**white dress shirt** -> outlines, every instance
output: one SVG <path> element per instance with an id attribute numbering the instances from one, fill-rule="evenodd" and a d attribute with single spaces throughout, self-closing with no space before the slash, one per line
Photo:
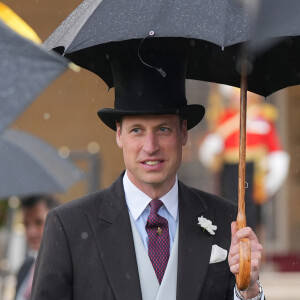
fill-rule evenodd
<path id="1" fill-rule="evenodd" d="M 123 183 L 125 194 L 126 201 L 128 208 L 129 212 L 133 218 L 135 222 L 136 227 L 139 233 L 146 250 L 148 253 L 148 235 L 145 228 L 149 214 L 150 214 L 150 208 L 149 204 L 152 199 L 136 187 L 129 179 L 126 171 L 123 179 Z M 170 254 L 171 252 L 175 237 L 178 223 L 178 182 L 177 177 L 175 183 L 169 192 L 165 195 L 159 199 L 164 203 L 159 210 L 158 214 L 168 220 L 170 242 Z"/>

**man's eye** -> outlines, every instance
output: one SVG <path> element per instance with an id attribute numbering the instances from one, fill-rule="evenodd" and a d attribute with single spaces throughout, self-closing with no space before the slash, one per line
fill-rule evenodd
<path id="1" fill-rule="evenodd" d="M 140 133 L 141 131 L 141 129 L 139 128 L 136 128 L 132 129 L 132 132 L 135 133 Z"/>
<path id="2" fill-rule="evenodd" d="M 164 127 L 162 127 L 158 130 L 163 133 L 164 133 L 168 131 L 168 128 Z"/>
<path id="3" fill-rule="evenodd" d="M 37 219 L 39 220 L 35 220 L 35 225 L 38 226 L 42 226 L 44 223 L 42 219 Z"/>

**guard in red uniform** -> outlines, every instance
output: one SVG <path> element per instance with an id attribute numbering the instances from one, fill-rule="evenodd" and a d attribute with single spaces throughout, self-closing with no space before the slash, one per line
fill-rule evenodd
<path id="1" fill-rule="evenodd" d="M 281 185 L 286 177 L 288 171 L 289 157 L 287 153 L 282 148 L 275 126 L 275 122 L 278 114 L 276 109 L 273 105 L 262 102 L 262 97 L 252 93 L 248 92 L 247 125 L 246 143 L 247 147 L 246 158 L 246 191 L 245 195 L 247 224 L 253 228 L 255 228 L 257 221 L 256 205 L 261 205 L 275 193 Z M 200 147 L 199 152 L 199 158 L 204 165 L 215 170 L 218 170 L 220 175 L 220 194 L 225 197 L 237 202 L 238 198 L 238 172 L 239 150 L 239 114 L 240 90 L 232 87 L 227 87 L 226 94 L 228 96 L 229 104 L 228 108 L 224 109 L 217 121 L 214 130 L 207 135 Z"/>

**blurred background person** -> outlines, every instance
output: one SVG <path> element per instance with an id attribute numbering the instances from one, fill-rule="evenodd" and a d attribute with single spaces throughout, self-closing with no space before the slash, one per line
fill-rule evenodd
<path id="1" fill-rule="evenodd" d="M 247 124 L 246 143 L 247 147 L 246 158 L 246 186 L 245 199 L 246 207 L 247 225 L 253 228 L 259 234 L 259 228 L 261 224 L 261 205 L 273 196 L 283 183 L 287 176 L 289 167 L 289 155 L 282 148 L 281 143 L 275 125 L 278 114 L 276 107 L 263 101 L 263 97 L 248 91 L 247 96 Z M 217 85 L 212 91 L 210 101 L 215 101 L 214 105 L 216 109 L 211 108 L 210 119 L 210 130 L 205 136 L 199 148 L 199 158 L 202 164 L 217 174 L 218 181 L 217 188 L 220 195 L 237 202 L 238 200 L 238 173 L 239 151 L 239 119 L 240 97 L 240 89 L 233 87 L 222 85 Z"/>
<path id="2" fill-rule="evenodd" d="M 17 282 L 16 289 L 15 300 L 25 300 L 30 299 L 32 281 L 34 272 L 35 262 L 42 238 L 46 217 L 49 211 L 53 208 L 59 205 L 58 200 L 51 195 L 46 195 L 40 194 L 26 197 L 21 200 L 21 208 L 23 217 L 23 221 L 25 229 L 25 235 L 28 249 L 26 257 L 17 275 Z"/>

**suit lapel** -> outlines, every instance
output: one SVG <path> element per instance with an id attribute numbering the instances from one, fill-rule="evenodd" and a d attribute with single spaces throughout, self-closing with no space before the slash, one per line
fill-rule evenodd
<path id="1" fill-rule="evenodd" d="M 96 218 L 89 217 L 90 222 L 94 232 L 103 266 L 113 291 L 116 299 L 122 299 L 126 300 L 131 299 L 142 299 L 140 284 L 135 253 L 131 227 L 128 211 L 126 204 L 122 180 L 123 173 L 118 179 L 107 191 L 104 196 L 99 209 L 99 213 Z"/>
<path id="2" fill-rule="evenodd" d="M 26 277 L 26 276 L 31 268 L 35 260 L 33 257 L 27 257 L 25 261 L 20 270 L 18 274 L 16 291 L 18 291 L 22 283 Z"/>
<path id="3" fill-rule="evenodd" d="M 208 209 L 205 203 L 204 199 L 199 198 L 194 191 L 180 183 L 179 186 L 179 241 L 178 264 L 177 298 L 177 300 L 182 300 L 187 299 L 191 300 L 195 299 L 199 299 L 205 280 L 206 274 L 208 268 L 213 238 L 208 232 L 204 231 L 197 225 L 198 221 L 198 217 L 202 215 L 213 222 L 213 209 Z"/>

